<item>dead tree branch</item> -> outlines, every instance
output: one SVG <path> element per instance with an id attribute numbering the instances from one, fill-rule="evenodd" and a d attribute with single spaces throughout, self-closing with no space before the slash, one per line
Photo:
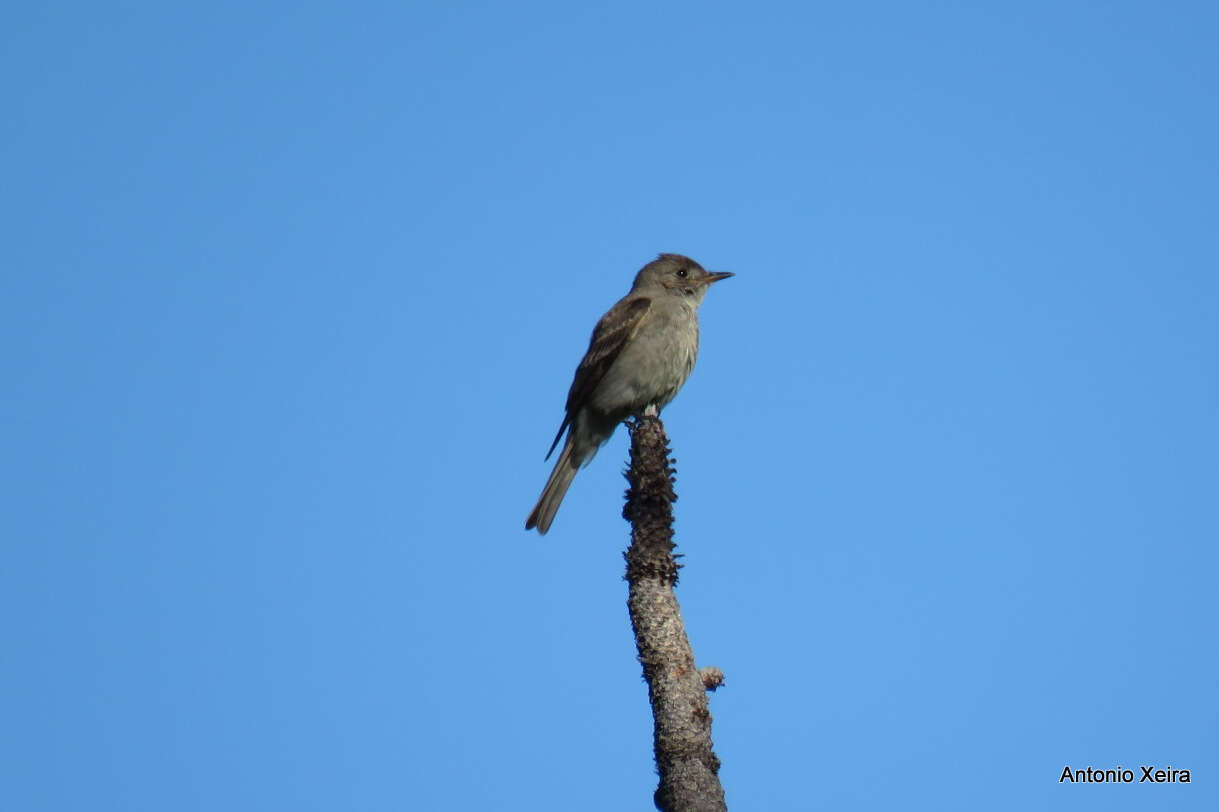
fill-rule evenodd
<path id="1" fill-rule="evenodd" d="M 653 799 L 661 812 L 712 812 L 727 809 L 723 789 L 718 777 L 720 762 L 712 749 L 711 724 L 707 693 L 722 685 L 723 673 L 714 668 L 697 669 L 674 590 L 680 566 L 674 553 L 672 504 L 676 499 L 674 488 L 675 472 L 662 422 L 652 413 L 646 413 L 631 426 L 631 457 L 624 515 L 632 525 L 632 542 L 626 553 L 626 579 L 629 584 L 628 607 L 654 716 L 654 749 L 660 784 Z"/>

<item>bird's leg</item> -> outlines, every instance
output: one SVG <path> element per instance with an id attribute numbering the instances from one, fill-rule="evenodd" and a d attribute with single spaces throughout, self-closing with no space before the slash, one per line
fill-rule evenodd
<path id="1" fill-rule="evenodd" d="M 658 417 L 659 411 L 655 404 L 648 404 L 641 412 L 630 415 L 622 422 L 632 434 L 643 419 L 649 417 Z"/>

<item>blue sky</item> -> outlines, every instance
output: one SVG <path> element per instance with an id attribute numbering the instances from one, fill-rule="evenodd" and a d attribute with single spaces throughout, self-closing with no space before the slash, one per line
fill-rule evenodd
<path id="1" fill-rule="evenodd" d="M 591 327 L 656 252 L 677 251 L 738 275 L 706 298 L 699 369 L 664 415 L 678 463 L 678 541 L 687 565 L 678 591 L 698 658 L 728 675 L 711 708 L 732 809 L 1214 809 L 1219 742 L 1216 569 L 1219 132 L 1219 15 L 1210 4 L 236 4 L 35 4 L 9 10 L 0 38 L 4 241 L 0 317 L 0 511 L 6 556 L 0 572 L 0 792 L 12 810 L 610 810 L 651 808 L 651 719 L 625 612 L 622 431 L 577 479 L 547 538 L 521 528 L 550 468 L 543 458 Z M 1060 786 L 1062 767 L 1187 767 L 1192 785 Z"/>

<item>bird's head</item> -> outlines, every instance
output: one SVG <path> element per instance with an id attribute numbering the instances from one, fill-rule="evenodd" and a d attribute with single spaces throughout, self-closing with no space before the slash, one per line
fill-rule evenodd
<path id="1" fill-rule="evenodd" d="M 701 301 L 708 287 L 714 282 L 733 276 L 732 272 L 708 272 L 699 263 L 683 255 L 662 253 L 653 261 L 644 266 L 637 275 L 632 290 L 636 291 L 660 288 L 670 292 L 693 297 L 696 303 Z"/>

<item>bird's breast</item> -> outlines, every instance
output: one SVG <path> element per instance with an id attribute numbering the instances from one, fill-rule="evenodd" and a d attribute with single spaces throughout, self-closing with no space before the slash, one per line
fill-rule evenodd
<path id="1" fill-rule="evenodd" d="M 651 403 L 661 408 L 673 398 L 689 376 L 696 362 L 698 349 L 698 325 L 693 309 L 678 306 L 667 308 L 653 308 L 631 337 L 590 398 L 590 405 L 601 412 L 621 419 L 638 412 Z"/>

